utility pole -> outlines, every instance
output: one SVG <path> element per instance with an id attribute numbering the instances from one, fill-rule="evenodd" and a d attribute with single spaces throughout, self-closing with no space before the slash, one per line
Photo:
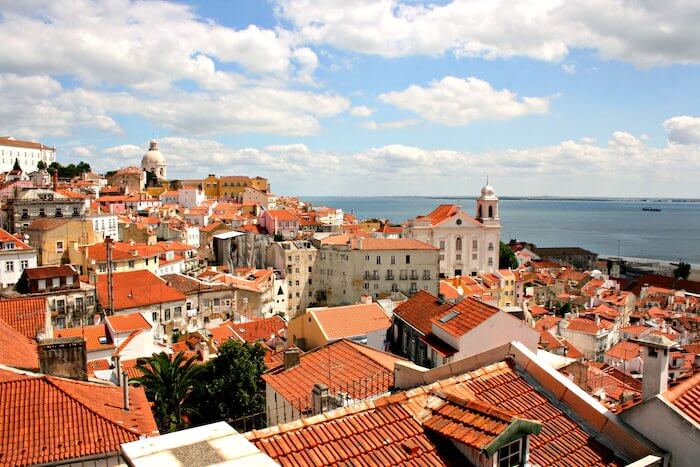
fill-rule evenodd
<path id="1" fill-rule="evenodd" d="M 107 268 L 107 285 L 108 303 L 108 307 L 107 314 L 112 315 L 114 310 L 113 305 L 113 282 L 112 259 L 112 255 L 113 241 L 110 236 L 107 236 L 104 241 L 106 250 Z"/>

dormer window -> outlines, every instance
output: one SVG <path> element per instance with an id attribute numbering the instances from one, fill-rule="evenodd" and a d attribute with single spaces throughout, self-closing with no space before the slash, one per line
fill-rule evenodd
<path id="1" fill-rule="evenodd" d="M 13 242 L 5 242 L 3 245 L 3 249 L 8 250 L 10 250 L 15 249 L 15 243 Z"/>
<path id="2" fill-rule="evenodd" d="M 523 437 L 501 447 L 498 452 L 498 467 L 515 467 L 523 465 Z"/>

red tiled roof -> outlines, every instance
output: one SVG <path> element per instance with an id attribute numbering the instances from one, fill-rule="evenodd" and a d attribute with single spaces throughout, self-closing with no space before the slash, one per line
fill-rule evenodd
<path id="1" fill-rule="evenodd" d="M 438 298 L 425 291 L 421 290 L 415 294 L 394 309 L 394 314 L 419 331 L 424 335 L 430 333 L 432 328 L 431 322 L 431 318 L 441 315 L 447 310 L 452 307 L 452 304 L 439 301 Z"/>
<path id="2" fill-rule="evenodd" d="M 22 465 L 57 462 L 94 455 L 118 453 L 121 444 L 139 439 L 141 435 L 152 436 L 159 434 L 143 389 L 130 387 L 130 408 L 128 412 L 122 410 L 122 388 L 45 376 L 27 376 L 0 383 L 0 411 L 3 415 L 3 422 L 0 426 L 0 465 Z"/>
<path id="3" fill-rule="evenodd" d="M 583 318 L 573 318 L 569 320 L 566 329 L 573 331 L 589 334 L 595 335 L 602 331 L 610 329 L 613 326 L 605 320 L 600 320 L 600 324 L 596 324 L 595 321 Z"/>
<path id="4" fill-rule="evenodd" d="M 108 324 L 115 333 L 130 333 L 136 331 L 151 329 L 150 323 L 145 319 L 141 313 L 135 312 L 136 313 L 131 313 L 108 316 L 106 319 Z"/>
<path id="5" fill-rule="evenodd" d="M 89 352 L 112 349 L 115 347 L 113 342 L 108 339 L 106 329 L 104 324 L 97 324 L 99 325 L 94 325 L 61 329 L 54 329 L 54 337 L 58 338 L 67 337 L 83 337 L 86 342 L 86 350 Z M 102 337 L 104 343 L 99 342 Z"/>
<path id="6" fill-rule="evenodd" d="M 461 212 L 467 217 L 470 222 L 479 226 L 483 226 L 482 224 L 471 217 L 472 216 L 467 215 L 459 205 L 451 204 L 441 204 L 428 214 L 424 216 L 417 216 L 415 220 L 422 221 L 429 221 L 431 225 L 437 225 L 454 216 Z"/>
<path id="7" fill-rule="evenodd" d="M 436 452 L 435 448 L 424 432 L 419 422 L 404 408 L 399 404 L 388 404 L 382 406 L 306 426 L 302 425 L 278 433 L 259 435 L 254 431 L 247 435 L 261 451 L 283 466 L 340 465 L 408 465 L 441 466 L 445 465 Z"/>
<path id="8" fill-rule="evenodd" d="M 308 309 L 307 312 L 313 314 L 328 339 L 334 339 L 347 338 L 364 335 L 368 333 L 383 329 L 385 330 L 391 327 L 391 321 L 387 315 L 377 303 L 371 303 L 367 304 L 358 304 L 326 308 L 318 308 Z"/>
<path id="9" fill-rule="evenodd" d="M 31 340 L 12 327 L 0 318 L 0 364 L 22 369 L 33 370 L 38 370 L 39 366 L 39 362 L 36 343 Z M 0 463 L 3 461 L 0 456 Z"/>
<path id="10" fill-rule="evenodd" d="M 278 221 L 299 221 L 299 218 L 291 212 L 284 210 L 266 210 L 267 214 L 272 218 Z"/>
<path id="11" fill-rule="evenodd" d="M 41 150 L 41 149 L 53 151 L 55 150 L 55 148 L 43 145 L 42 143 L 24 140 L 17 140 L 12 137 L 8 136 L 0 137 L 0 145 L 7 146 Z"/>
<path id="12" fill-rule="evenodd" d="M 185 300 L 186 296 L 172 287 L 168 286 L 164 280 L 147 270 L 113 273 L 113 298 L 114 310 L 121 310 L 142 307 L 155 304 Z M 100 305 L 104 308 L 108 308 L 107 275 L 97 275 L 97 292 Z"/>
<path id="13" fill-rule="evenodd" d="M 435 325 L 456 337 L 461 336 L 470 331 L 491 317 L 499 312 L 498 308 L 482 302 L 471 297 L 467 297 L 449 309 L 445 311 L 442 315 L 432 318 L 431 322 Z"/>
<path id="14" fill-rule="evenodd" d="M 43 330 L 46 318 L 47 306 L 46 298 L 17 298 L 0 300 L 0 319 L 1 319 L 25 336 L 31 339 L 36 339 L 37 333 Z"/>
<path id="15" fill-rule="evenodd" d="M 24 270 L 24 274 L 31 280 L 46 279 L 50 278 L 63 277 L 77 276 L 78 272 L 70 265 L 62 265 L 60 266 L 42 266 L 34 268 L 28 268 Z"/>
<path id="16" fill-rule="evenodd" d="M 110 363 L 108 359 L 99 359 L 97 360 L 92 360 L 87 362 L 87 372 L 89 378 L 93 378 L 95 371 L 102 371 L 110 369 Z"/>
<path id="17" fill-rule="evenodd" d="M 19 239 L 3 229 L 0 229 L 0 243 L 10 242 L 14 243 L 14 248 L 18 250 L 32 250 L 33 248 L 29 245 Z"/>
<path id="18" fill-rule="evenodd" d="M 389 354 L 343 339 L 316 349 L 301 355 L 299 364 L 289 369 L 280 368 L 262 376 L 265 382 L 274 388 L 281 396 L 303 412 L 309 409 L 311 392 L 316 383 L 326 384 L 331 392 L 338 391 L 347 392 L 352 399 L 363 399 L 389 391 L 394 385 L 393 373 L 395 362 L 404 358 Z"/>
<path id="19" fill-rule="evenodd" d="M 687 379 L 677 386 L 670 389 L 663 393 L 664 398 L 689 417 L 693 419 L 696 423 L 700 423 L 700 372 Z"/>
<path id="20" fill-rule="evenodd" d="M 249 343 L 253 343 L 259 340 L 268 341 L 272 335 L 280 335 L 281 331 L 286 330 L 287 324 L 280 316 L 275 315 L 271 317 L 256 319 L 242 323 L 230 323 L 233 330 L 242 340 Z"/>
<path id="21" fill-rule="evenodd" d="M 634 342 L 628 341 L 622 341 L 610 348 L 605 354 L 606 357 L 619 359 L 622 360 L 630 360 L 640 356 L 642 347 L 641 345 Z"/>

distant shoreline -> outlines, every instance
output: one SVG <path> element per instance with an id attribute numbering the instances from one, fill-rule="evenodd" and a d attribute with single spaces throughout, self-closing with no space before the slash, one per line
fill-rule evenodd
<path id="1" fill-rule="evenodd" d="M 641 197 L 620 198 L 616 197 L 564 197 L 542 196 L 499 196 L 499 200 L 552 201 L 575 201 L 598 202 L 623 202 L 674 203 L 700 203 L 700 198 Z M 300 199 L 309 198 L 326 198 L 349 199 L 355 198 L 364 199 L 402 198 L 433 199 L 476 200 L 477 196 L 468 196 L 464 195 L 452 196 L 446 195 L 442 196 L 434 195 L 430 196 L 408 195 L 383 195 L 371 196 L 349 195 L 294 195 Z"/>

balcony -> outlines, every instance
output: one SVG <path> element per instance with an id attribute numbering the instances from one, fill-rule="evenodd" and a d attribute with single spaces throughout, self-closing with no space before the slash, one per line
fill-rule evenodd
<path id="1" fill-rule="evenodd" d="M 392 271 L 387 271 L 386 276 L 386 280 L 394 280 L 394 275 Z"/>
<path id="2" fill-rule="evenodd" d="M 408 279 L 408 275 L 407 272 L 403 271 L 402 271 L 399 276 L 400 280 L 406 280 Z"/>
<path id="3" fill-rule="evenodd" d="M 427 271 L 423 273 L 422 279 L 425 280 L 431 280 L 431 274 Z"/>
<path id="4" fill-rule="evenodd" d="M 411 280 L 418 280 L 418 276 L 419 278 L 417 271 L 412 271 L 410 277 Z"/>

